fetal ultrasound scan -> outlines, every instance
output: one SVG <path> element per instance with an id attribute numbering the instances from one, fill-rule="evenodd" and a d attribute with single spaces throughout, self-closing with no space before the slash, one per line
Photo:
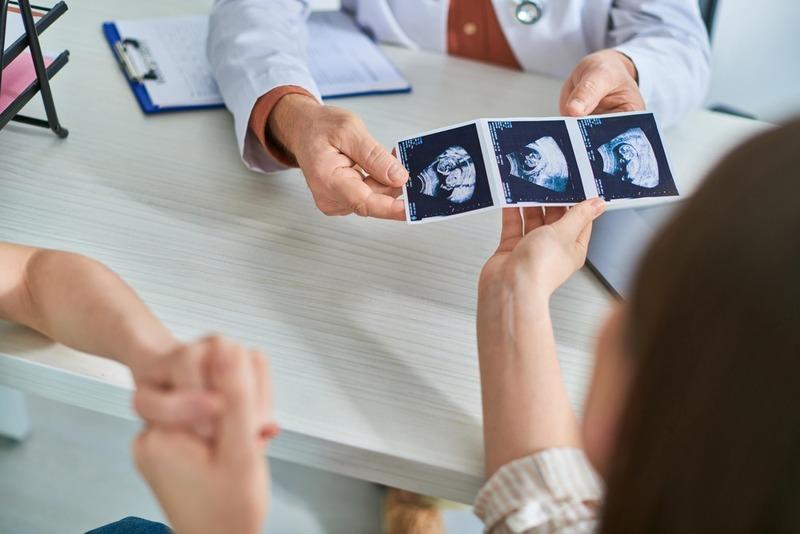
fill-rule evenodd
<path id="1" fill-rule="evenodd" d="M 447 148 L 416 177 L 419 181 L 419 191 L 425 196 L 445 198 L 452 203 L 461 204 L 469 201 L 474 196 L 476 185 L 476 172 L 475 165 L 470 155 L 463 147 L 455 145 Z"/>
<path id="2" fill-rule="evenodd" d="M 399 142 L 399 158 L 409 172 L 410 178 L 406 185 L 408 215 L 410 221 L 421 221 L 427 218 L 447 216 L 493 206 L 486 169 L 483 159 L 478 134 L 477 125 L 473 123 Z"/>
<path id="3" fill-rule="evenodd" d="M 592 167 L 599 194 L 607 200 L 627 198 L 670 196 L 678 195 L 678 191 L 669 167 L 663 145 L 652 114 L 637 114 L 612 117 L 579 119 L 579 125 Z"/>
<path id="4" fill-rule="evenodd" d="M 526 121 L 492 121 L 488 123 L 496 160 L 502 181 L 505 198 L 508 205 L 527 202 L 546 203 L 575 203 L 586 199 L 581 181 L 575 155 L 571 145 L 565 122 L 560 120 L 548 121 Z"/>

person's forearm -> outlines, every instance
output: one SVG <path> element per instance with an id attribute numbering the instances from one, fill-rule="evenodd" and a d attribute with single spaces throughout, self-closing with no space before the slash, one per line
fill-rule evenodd
<path id="1" fill-rule="evenodd" d="M 484 422 L 485 462 L 488 477 L 508 462 L 551 447 L 580 445 L 578 429 L 561 376 L 549 310 L 549 297 L 518 289 L 506 290 L 507 298 L 492 300 L 495 309 L 482 308 L 478 320 L 495 322 L 499 334 L 487 339 L 479 338 L 479 350 Z"/>
<path id="2" fill-rule="evenodd" d="M 174 348 L 176 340 L 130 288 L 116 275 L 101 264 L 82 256 L 62 252 L 15 247 L 25 255 L 23 277 L 14 298 L 0 306 L 0 317 L 23 324 L 38 331 L 54 340 L 81 351 L 108 357 L 132 367 Z"/>

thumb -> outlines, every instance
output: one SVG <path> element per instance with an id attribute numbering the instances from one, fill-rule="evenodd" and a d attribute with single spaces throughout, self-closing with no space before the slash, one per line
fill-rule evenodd
<path id="1" fill-rule="evenodd" d="M 553 228 L 556 229 L 557 233 L 570 242 L 574 242 L 578 240 L 585 228 L 605 210 L 605 201 L 601 198 L 594 198 L 580 203 L 569 209 L 559 220 L 552 223 Z"/>
<path id="2" fill-rule="evenodd" d="M 376 141 L 367 131 L 364 125 L 351 131 L 343 140 L 341 150 L 351 159 L 360 166 L 375 180 L 387 186 L 400 187 L 408 180 L 408 173 L 401 163 Z"/>
<path id="3" fill-rule="evenodd" d="M 613 82 L 610 72 L 596 68 L 590 68 L 583 72 L 575 85 L 567 100 L 565 110 L 567 115 L 574 116 L 582 116 L 591 114 L 598 106 L 602 99 L 610 93 L 613 88 Z"/>

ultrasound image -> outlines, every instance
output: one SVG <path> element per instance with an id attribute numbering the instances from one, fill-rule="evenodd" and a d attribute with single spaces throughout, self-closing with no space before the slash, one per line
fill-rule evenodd
<path id="1" fill-rule="evenodd" d="M 671 196 L 678 195 L 678 190 L 668 164 L 664 148 L 653 115 L 649 113 L 580 119 L 578 123 L 592 168 L 599 195 L 608 200 L 631 198 Z"/>
<path id="2" fill-rule="evenodd" d="M 418 186 L 421 193 L 428 196 L 446 198 L 451 202 L 459 204 L 469 201 L 474 194 L 476 183 L 476 172 L 474 163 L 471 157 L 462 146 L 451 146 L 438 156 L 432 163 L 416 176 L 417 182 L 412 186 Z"/>
<path id="3" fill-rule="evenodd" d="M 597 149 L 603 161 L 603 171 L 623 181 L 645 188 L 655 188 L 659 182 L 658 163 L 652 148 L 644 132 L 639 128 L 631 128 Z"/>
<path id="4" fill-rule="evenodd" d="M 398 147 L 398 156 L 411 176 L 405 187 L 409 220 L 414 223 L 426 219 L 463 213 L 494 206 L 476 124 L 470 124 L 401 141 Z"/>
<path id="5" fill-rule="evenodd" d="M 583 201 L 585 197 L 576 161 L 565 122 L 561 120 L 549 121 L 489 121 L 489 127 L 496 160 L 503 184 L 504 194 L 508 205 L 527 202 L 536 203 L 570 203 Z"/>
<path id="6" fill-rule="evenodd" d="M 511 175 L 554 191 L 563 193 L 566 189 L 569 177 L 566 159 L 554 139 L 549 136 L 545 136 L 527 145 L 519 151 L 510 153 L 505 156 L 509 162 Z"/>

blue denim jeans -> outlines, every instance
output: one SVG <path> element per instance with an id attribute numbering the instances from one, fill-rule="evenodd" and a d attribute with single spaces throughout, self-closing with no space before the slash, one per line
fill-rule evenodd
<path id="1" fill-rule="evenodd" d="M 165 525 L 135 517 L 128 517 L 119 521 L 87 532 L 86 534 L 171 534 L 172 531 Z"/>

